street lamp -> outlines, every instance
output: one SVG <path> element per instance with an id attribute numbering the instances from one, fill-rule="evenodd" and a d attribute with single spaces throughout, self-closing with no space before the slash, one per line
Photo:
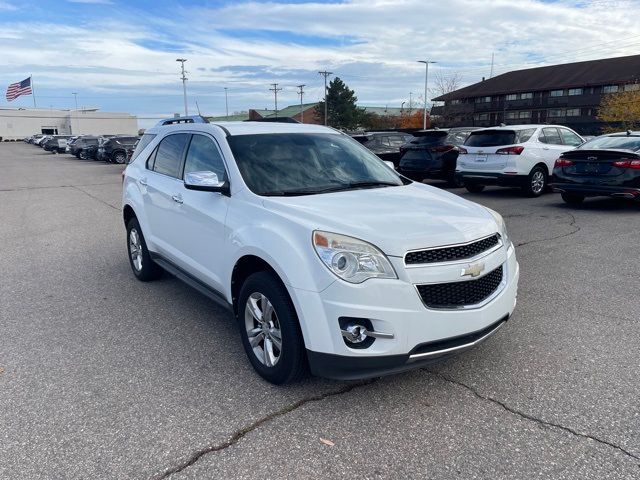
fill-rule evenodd
<path id="1" fill-rule="evenodd" d="M 181 75 L 182 73 L 181 79 L 183 83 L 184 108 L 185 112 L 185 116 L 189 116 L 188 115 L 187 96 L 186 85 L 187 78 L 185 74 L 184 63 L 188 60 L 183 58 L 179 58 L 175 60 L 181 63 Z"/>
<path id="2" fill-rule="evenodd" d="M 438 62 L 426 60 L 420 60 L 417 62 L 422 63 L 424 63 L 426 68 L 425 71 L 425 77 L 424 98 L 424 102 L 423 125 L 423 129 L 427 130 L 426 129 L 427 109 L 427 97 L 428 75 L 428 70 L 429 64 L 433 64 Z"/>

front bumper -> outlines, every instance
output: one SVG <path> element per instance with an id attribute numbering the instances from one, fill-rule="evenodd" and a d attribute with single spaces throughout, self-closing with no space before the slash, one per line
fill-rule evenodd
<path id="1" fill-rule="evenodd" d="M 473 308 L 445 309 L 426 308 L 416 290 L 416 284 L 459 281 L 461 269 L 469 265 L 463 261 L 451 264 L 408 268 L 402 266 L 402 259 L 393 258 L 392 262 L 401 279 L 395 280 L 370 280 L 358 285 L 337 281 L 320 293 L 296 290 L 293 296 L 296 307 L 302 318 L 302 325 L 311 371 L 316 375 L 339 379 L 363 378 L 413 369 L 423 364 L 450 356 L 472 347 L 494 333 L 513 312 L 516 302 L 519 268 L 513 247 L 502 248 L 483 259 L 487 265 L 487 272 L 502 264 L 505 274 L 504 284 L 490 301 Z M 378 338 L 367 348 L 358 349 L 347 346 L 340 332 L 339 317 L 369 319 L 375 331 L 393 334 L 393 338 Z"/>

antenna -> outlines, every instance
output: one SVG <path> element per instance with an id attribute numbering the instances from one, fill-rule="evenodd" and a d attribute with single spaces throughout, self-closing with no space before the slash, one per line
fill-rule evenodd
<path id="1" fill-rule="evenodd" d="M 196 105 L 199 117 L 200 115 L 201 117 L 201 114 L 197 100 L 195 100 Z"/>

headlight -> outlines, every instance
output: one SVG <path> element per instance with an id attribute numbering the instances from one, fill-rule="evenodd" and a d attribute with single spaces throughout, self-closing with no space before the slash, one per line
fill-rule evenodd
<path id="1" fill-rule="evenodd" d="M 373 245 L 355 238 L 337 234 L 320 231 L 313 231 L 313 238 L 314 247 L 320 259 L 336 276 L 350 283 L 361 283 L 370 278 L 388 278 L 393 279 L 397 278 L 395 271 L 386 256 Z"/>
<path id="2" fill-rule="evenodd" d="M 503 241 L 504 245 L 508 248 L 511 242 L 509 238 L 505 222 L 502 216 L 494 210 L 487 208 L 487 209 L 491 214 L 494 218 L 499 227 L 499 231 Z"/>

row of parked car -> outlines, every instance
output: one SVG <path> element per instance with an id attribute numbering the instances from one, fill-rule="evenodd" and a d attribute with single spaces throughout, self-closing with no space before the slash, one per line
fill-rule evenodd
<path id="1" fill-rule="evenodd" d="M 384 160 L 393 162 L 395 169 L 404 176 L 417 181 L 428 179 L 444 179 L 453 187 L 464 187 L 470 192 L 479 193 L 488 185 L 519 187 L 527 196 L 538 197 L 550 189 L 561 194 L 564 201 L 570 204 L 580 204 L 587 196 L 606 196 L 640 200 L 640 132 L 629 131 L 594 137 L 584 137 L 569 128 L 559 125 L 536 125 L 526 124 L 486 128 L 468 127 L 426 130 L 410 134 L 395 132 L 377 132 L 353 136 Z"/>
<path id="2" fill-rule="evenodd" d="M 124 164 L 130 158 L 139 138 L 138 136 L 114 135 L 85 135 L 81 136 L 59 135 L 42 135 L 38 134 L 25 138 L 24 141 L 42 147 L 45 151 L 49 151 L 53 153 L 67 153 L 82 159 L 100 160 L 113 163 Z"/>

